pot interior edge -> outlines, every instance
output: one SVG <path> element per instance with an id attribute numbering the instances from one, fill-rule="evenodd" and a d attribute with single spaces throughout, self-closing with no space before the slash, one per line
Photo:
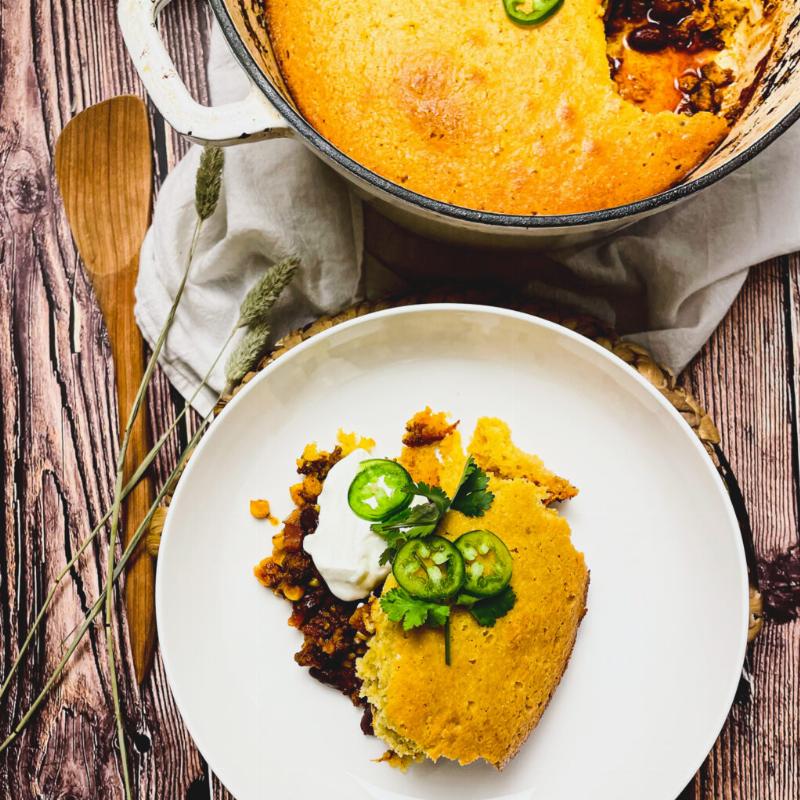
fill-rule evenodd
<path id="1" fill-rule="evenodd" d="M 265 0 L 224 0 L 227 11 L 240 39 L 253 59 L 274 87 L 289 104 L 299 113 L 284 80 L 269 36 Z"/>
<path id="2" fill-rule="evenodd" d="M 685 184 L 705 176 L 722 167 L 757 143 L 800 106 L 800 75 L 792 77 L 800 60 L 800 0 L 784 0 L 773 12 L 770 28 L 773 39 L 765 44 L 766 53 L 754 71 L 754 80 L 749 100 L 726 138 L 712 154 L 686 179 Z"/>

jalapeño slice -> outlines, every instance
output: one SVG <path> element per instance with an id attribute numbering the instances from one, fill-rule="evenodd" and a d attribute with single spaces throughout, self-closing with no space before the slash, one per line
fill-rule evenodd
<path id="1" fill-rule="evenodd" d="M 369 459 L 361 462 L 361 468 L 351 483 L 348 493 L 348 502 L 353 512 L 363 519 L 373 522 L 380 521 L 408 507 L 413 499 L 412 490 L 413 482 L 408 472 L 399 463 L 386 459 Z"/>
<path id="2" fill-rule="evenodd" d="M 465 574 L 464 562 L 461 555 L 452 542 L 442 537 L 434 535 L 423 539 L 412 539 L 402 546 L 395 557 L 392 567 L 394 576 L 400 586 L 414 597 L 426 600 L 444 600 L 456 594 L 464 584 Z"/>
<path id="3" fill-rule="evenodd" d="M 560 9 L 564 0 L 526 0 L 503 0 L 505 10 L 509 17 L 519 25 L 538 25 L 546 20 Z"/>
<path id="4" fill-rule="evenodd" d="M 504 542 L 493 533 L 487 530 L 475 530 L 464 534 L 455 541 L 455 545 L 464 559 L 466 575 L 464 589 L 467 593 L 480 597 L 487 597 L 500 593 L 510 582 L 512 571 L 512 556 Z"/>

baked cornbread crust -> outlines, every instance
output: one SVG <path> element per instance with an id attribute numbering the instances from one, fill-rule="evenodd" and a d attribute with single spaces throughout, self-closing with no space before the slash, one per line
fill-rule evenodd
<path id="1" fill-rule="evenodd" d="M 679 115 L 668 111 L 650 114 L 618 95 L 607 60 L 602 4 L 596 0 L 568 0 L 546 24 L 533 28 L 518 27 L 506 17 L 501 0 L 464 0 L 456 6 L 410 1 L 389 7 L 366 0 L 310 6 L 298 0 L 266 0 L 270 34 L 287 84 L 301 112 L 326 138 L 361 164 L 398 184 L 429 197 L 474 209 L 519 214 L 563 214 L 611 207 L 648 196 L 672 186 L 702 161 L 725 135 L 728 122 L 712 114 Z"/>
<path id="2" fill-rule="evenodd" d="M 469 449 L 477 464 L 484 470 L 501 478 L 513 479 L 520 478 L 532 482 L 545 490 L 544 502 L 548 504 L 557 501 L 567 500 L 577 495 L 578 490 L 565 479 L 547 469 L 541 458 L 533 454 L 525 453 L 513 443 L 510 429 L 506 423 L 494 418 L 483 418 L 476 427 Z"/>
<path id="3" fill-rule="evenodd" d="M 498 419 L 481 419 L 469 450 L 491 475 L 489 487 L 496 497 L 490 509 L 478 520 L 450 511 L 437 532 L 452 539 L 479 526 L 499 533 L 514 555 L 513 587 L 518 599 L 514 608 L 491 628 L 479 627 L 464 609 L 453 609 L 451 621 L 452 650 L 450 667 L 442 659 L 442 640 L 440 631 L 425 629 L 404 632 L 401 626 L 388 620 L 377 601 L 371 603 L 371 620 L 375 630 L 365 655 L 356 661 L 356 673 L 363 683 L 361 692 L 371 705 L 374 731 L 392 748 L 386 760 L 400 766 L 425 757 L 435 760 L 443 757 L 467 764 L 482 758 L 500 769 L 507 764 L 539 721 L 566 668 L 586 606 L 589 576 L 583 557 L 571 544 L 569 526 L 557 511 L 547 506 L 558 494 L 577 490 L 544 468 L 540 460 L 512 447 L 508 427 Z M 465 459 L 459 431 L 453 431 L 436 444 L 404 448 L 400 460 L 415 480 L 441 485 L 449 493 L 456 487 Z M 391 576 L 385 581 L 384 593 L 397 585 Z"/>

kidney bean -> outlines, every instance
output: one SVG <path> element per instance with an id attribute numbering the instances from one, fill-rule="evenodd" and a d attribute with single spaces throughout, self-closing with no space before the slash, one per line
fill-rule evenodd
<path id="1" fill-rule="evenodd" d="M 666 32 L 659 26 L 653 24 L 640 27 L 635 29 L 628 34 L 627 41 L 629 47 L 640 52 L 657 52 L 666 48 L 669 44 L 669 38 Z"/>

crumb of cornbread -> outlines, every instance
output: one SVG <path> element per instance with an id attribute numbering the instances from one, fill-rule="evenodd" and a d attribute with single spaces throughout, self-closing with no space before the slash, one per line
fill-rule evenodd
<path id="1" fill-rule="evenodd" d="M 459 431 L 454 428 L 446 437 L 434 444 L 422 446 L 411 446 L 405 445 L 402 449 L 399 461 L 409 472 L 416 481 L 425 483 L 431 486 L 440 486 L 450 497 L 455 492 L 464 466 L 464 455 Z"/>
<path id="2" fill-rule="evenodd" d="M 451 539 L 477 527 L 497 531 L 515 555 L 513 585 L 518 598 L 514 610 L 490 628 L 481 628 L 463 608 L 452 611 L 452 665 L 444 665 L 441 630 L 421 629 L 407 632 L 387 619 L 376 599 L 369 605 L 375 632 L 355 669 L 363 682 L 362 694 L 373 708 L 373 729 L 402 761 L 444 757 L 466 764 L 482 758 L 500 769 L 509 762 L 538 722 L 567 665 L 586 606 L 589 575 L 583 557 L 571 544 L 569 526 L 556 511 L 546 506 L 551 490 L 530 467 L 537 461 L 524 459 L 506 463 L 503 456 L 510 442 L 507 426 L 498 420 L 482 419 L 478 424 L 483 457 L 490 464 L 504 463 L 505 476 L 491 475 L 489 487 L 496 496 L 493 505 L 479 521 L 451 510 L 445 518 L 441 533 Z M 405 448 L 400 459 L 415 480 L 427 480 L 453 491 L 467 458 L 460 446 L 460 435 L 455 431 L 439 443 L 419 448 Z M 383 592 L 396 585 L 392 576 L 388 577 Z"/>
<path id="3" fill-rule="evenodd" d="M 342 457 L 345 457 L 356 450 L 361 449 L 371 452 L 375 445 L 375 440 L 368 437 L 364 437 L 352 432 L 346 432 L 339 428 L 337 435 L 337 442 L 342 451 Z"/>
<path id="4" fill-rule="evenodd" d="M 417 758 L 406 756 L 402 756 L 391 750 L 387 750 L 381 757 L 374 759 L 375 763 L 387 763 L 391 766 L 405 773 L 411 765 L 417 761 L 421 760 L 424 756 Z"/>

